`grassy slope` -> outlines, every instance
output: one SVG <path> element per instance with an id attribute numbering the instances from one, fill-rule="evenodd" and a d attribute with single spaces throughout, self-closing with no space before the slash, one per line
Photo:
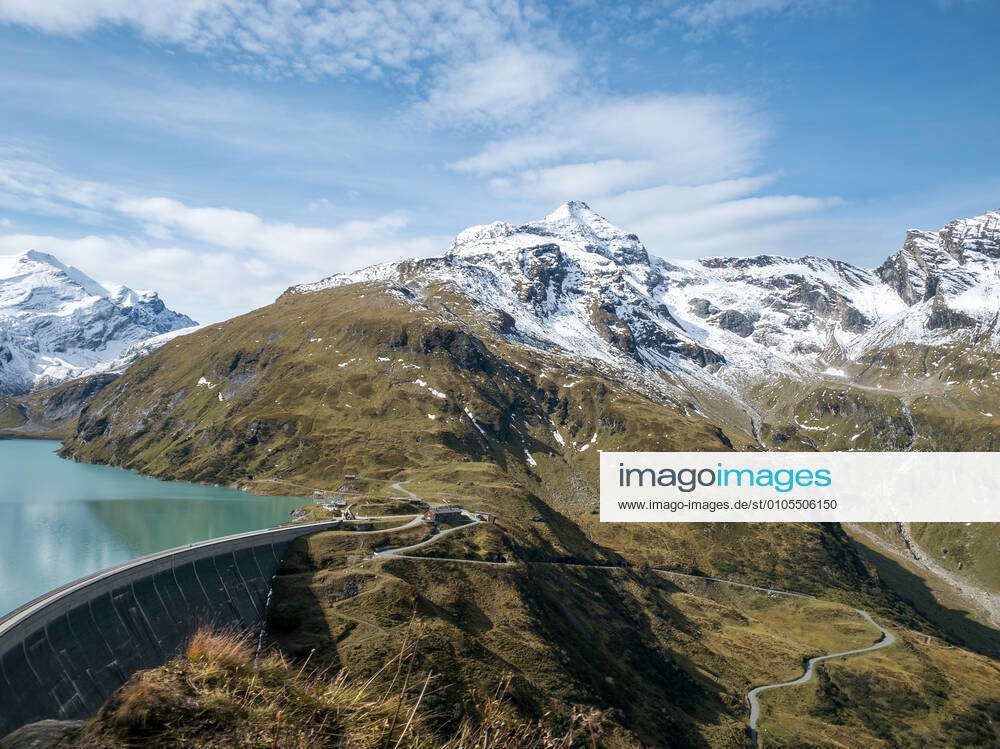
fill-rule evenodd
<path id="1" fill-rule="evenodd" d="M 502 350 L 489 350 L 469 327 L 438 305 L 427 307 L 364 284 L 316 294 L 287 297 L 270 306 L 171 343 L 130 368 L 127 374 L 89 405 L 66 452 L 84 459 L 134 466 L 163 477 L 244 483 L 275 477 L 332 489 L 346 470 L 377 478 L 391 470 L 444 466 L 483 459 L 503 467 L 510 462 L 525 464 L 524 448 L 533 453 L 557 452 L 549 419 L 568 437 L 602 432 L 609 444 L 625 446 L 643 439 L 652 419 L 665 445 L 724 449 L 724 436 L 704 419 L 656 409 L 647 399 L 591 372 L 572 392 L 539 374 L 543 361 L 506 359 Z M 468 406 L 481 426 L 496 438 L 484 439 L 462 408 Z M 436 398 L 430 388 L 447 395 Z"/>
<path id="2" fill-rule="evenodd" d="M 844 544 L 828 531 L 808 526 L 665 526 L 615 529 L 595 522 L 597 457 L 599 449 L 724 449 L 749 446 L 697 415 L 661 405 L 596 371 L 556 361 L 490 337 L 486 322 L 458 317 L 454 301 L 418 303 L 369 284 L 285 298 L 273 305 L 173 342 L 135 365 L 88 405 L 63 453 L 78 459 L 121 465 L 168 478 L 243 485 L 264 493 L 285 493 L 294 488 L 336 489 L 347 471 L 372 479 L 404 477 L 421 496 L 443 502 L 458 496 L 467 506 L 497 511 L 526 555 L 606 560 L 624 555 L 636 562 L 651 561 L 766 579 L 777 577 L 818 590 L 863 585 L 867 573 L 844 555 Z M 843 580 L 844 562 L 852 568 Z"/>
<path id="3" fill-rule="evenodd" d="M 762 700 L 761 749 L 776 747 L 924 747 L 990 747 L 1000 745 L 1000 667 L 997 662 L 908 630 L 897 645 L 860 658 L 828 662 L 820 667 L 815 681 L 799 687 L 769 691 Z"/>
<path id="4" fill-rule="evenodd" d="M 645 746 L 742 746 L 745 691 L 756 682 L 792 678 L 806 655 L 869 645 L 872 631 L 847 606 L 799 599 L 776 598 L 692 582 L 679 589 L 675 580 L 643 568 L 613 570 L 523 562 L 505 567 L 467 565 L 431 558 L 424 560 L 372 560 L 364 553 L 376 547 L 414 542 L 418 535 L 411 528 L 396 537 L 369 539 L 333 531 L 299 541 L 277 580 L 269 636 L 281 649 L 299 659 L 374 674 L 408 634 L 419 632 L 417 655 L 420 671 L 445 671 L 453 683 L 431 698 L 430 708 L 446 725 L 471 709 L 475 695 L 489 689 L 497 674 L 512 674 L 512 699 L 526 717 L 566 716 L 577 703 L 607 711 Z M 478 559 L 484 546 L 505 546 L 503 527 L 470 528 L 468 540 L 455 533 L 441 544 L 451 554 L 472 550 Z M 438 553 L 434 544 L 424 554 Z"/>
<path id="5" fill-rule="evenodd" d="M 56 439 L 64 439 L 72 435 L 76 420 L 85 404 L 116 378 L 114 374 L 104 374 L 70 381 L 15 399 L 0 397 L 0 437 Z"/>
<path id="6" fill-rule="evenodd" d="M 16 402 L 9 398 L 0 395 L 0 429 L 7 429 L 20 426 L 26 421 L 25 415 Z"/>
<path id="7" fill-rule="evenodd" d="M 96 716 L 58 745 L 96 749 L 125 749 L 129 747 L 237 747 L 264 746 L 300 749 L 372 749 L 391 746 L 401 749 L 462 749 L 473 745 L 482 749 L 568 749 L 585 744 L 573 737 L 592 739 L 611 749 L 627 746 L 606 729 L 604 716 L 596 713 L 573 714 L 555 731 L 512 717 L 501 682 L 495 695 L 485 696 L 476 704 L 477 721 L 460 721 L 447 738 L 435 730 L 423 707 L 427 688 L 437 686 L 432 678 L 423 684 L 406 679 L 360 680 L 343 672 L 334 678 L 320 670 L 291 665 L 282 655 L 266 651 L 259 653 L 254 642 L 228 633 L 201 631 L 194 636 L 185 653 L 164 666 L 137 674 L 120 689 Z M 385 665 L 408 668 L 412 660 L 411 650 L 405 647 Z"/>
<path id="8" fill-rule="evenodd" d="M 982 654 L 996 656 L 1000 651 L 1000 633 L 990 625 L 988 616 L 956 592 L 954 588 L 908 558 L 904 553 L 892 554 L 876 549 L 870 539 L 856 534 L 854 538 L 862 555 L 877 569 L 880 578 L 912 607 L 949 637 L 950 641 Z M 885 531 L 883 538 L 891 536 L 891 532 Z"/>
<path id="9" fill-rule="evenodd" d="M 795 382 L 782 378 L 756 388 L 753 395 L 766 414 L 767 433 L 763 435 L 770 449 L 811 450 L 889 450 L 1000 451 L 1000 411 L 995 405 L 1000 394 L 1000 354 L 968 344 L 928 347 L 907 344 L 869 354 L 850 382 L 837 378 L 816 382 Z"/>
<path id="10" fill-rule="evenodd" d="M 990 350 L 966 344 L 933 347 L 904 345 L 870 355 L 854 377 L 860 388 L 841 381 L 806 383 L 779 381 L 758 388 L 755 395 L 767 412 L 768 423 L 761 432 L 769 448 L 792 450 L 859 450 L 1000 451 L 1000 356 Z M 910 526 L 916 540 L 939 564 L 984 590 L 1000 594 L 1000 523 L 923 523 Z M 932 594 L 921 610 L 940 623 L 948 620 L 960 627 L 950 629 L 961 637 L 972 636 L 977 643 L 996 637 L 980 632 L 974 622 L 966 629 L 962 603 L 932 582 Z M 912 575 L 899 573 L 893 560 L 877 560 L 883 568 L 891 567 L 886 577 L 908 601 L 923 596 L 925 584 Z M 868 524 L 868 529 L 880 535 L 888 544 L 904 548 L 893 525 Z M 944 509 L 948 498 L 939 498 Z"/>
<path id="11" fill-rule="evenodd" d="M 601 525 L 595 517 L 597 454 L 600 449 L 742 449 L 753 447 L 738 430 L 725 432 L 690 409 L 656 402 L 599 371 L 506 344 L 490 326 L 447 295 L 416 301 L 383 286 L 361 285 L 294 297 L 175 341 L 137 364 L 88 404 L 63 452 L 78 459 L 122 465 L 166 478 L 242 485 L 264 494 L 337 489 L 347 471 L 363 476 L 366 490 L 392 497 L 388 484 L 399 479 L 424 499 L 497 512 L 502 528 L 450 540 L 441 549 L 478 558 L 501 551 L 509 558 L 665 565 L 811 592 L 842 601 L 860 601 L 879 615 L 936 633 L 887 588 L 838 528 L 809 525 Z M 496 667 L 513 668 L 518 707 L 531 716 L 550 708 L 565 712 L 575 700 L 616 710 L 643 741 L 667 735 L 724 746 L 738 740 L 745 686 L 786 661 L 761 658 L 754 627 L 723 626 L 733 636 L 716 638 L 720 623 L 648 569 L 604 572 L 523 565 L 503 569 L 403 560 L 363 561 L 379 543 L 373 535 L 356 542 L 345 536 L 324 553 L 309 549 L 283 578 L 273 633 L 284 648 L 304 659 L 313 648 L 329 663 L 371 670 L 397 642 L 416 609 L 428 648 L 423 657 L 456 676 L 440 707 L 468 702 Z M 808 392 L 779 382 L 761 399 L 772 398 L 771 424 L 761 432 L 770 445 L 796 449 L 844 447 L 859 427 L 874 425 L 868 449 L 898 438 L 904 418 L 892 395 L 833 386 Z M 801 656 L 803 645 L 772 632 L 768 653 Z M 816 446 L 814 432 L 797 428 L 823 412 L 830 443 Z M 742 604 L 728 607 L 733 622 L 747 617 Z M 663 708 L 654 714 L 635 708 L 636 700 Z M 919 426 L 921 408 L 910 406 Z"/>
<path id="12" fill-rule="evenodd" d="M 1000 523 L 979 523 L 970 525 L 947 523 L 922 523 L 910 525 L 914 536 L 923 549 L 934 556 L 937 561 L 950 570 L 975 582 L 984 589 L 1000 594 Z"/>

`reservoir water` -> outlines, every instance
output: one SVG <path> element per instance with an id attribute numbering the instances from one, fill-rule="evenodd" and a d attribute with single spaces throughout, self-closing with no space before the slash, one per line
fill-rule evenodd
<path id="1" fill-rule="evenodd" d="M 57 457 L 58 442 L 31 440 L 0 440 L 0 616 L 60 585 L 133 558 L 198 541 L 272 526 L 288 520 L 290 511 L 311 501 L 307 498 L 261 497 L 230 489 L 156 480 L 121 469 L 77 463 Z"/>

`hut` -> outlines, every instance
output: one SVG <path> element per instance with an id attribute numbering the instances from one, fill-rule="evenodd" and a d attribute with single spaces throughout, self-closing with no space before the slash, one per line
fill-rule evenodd
<path id="1" fill-rule="evenodd" d="M 433 523 L 443 523 L 460 521 L 466 519 L 460 507 L 448 506 L 450 507 L 437 507 L 429 508 L 424 512 L 422 517 L 426 522 Z"/>

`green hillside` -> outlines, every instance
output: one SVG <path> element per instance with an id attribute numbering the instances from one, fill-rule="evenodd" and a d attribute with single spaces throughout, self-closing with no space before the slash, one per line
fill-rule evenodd
<path id="1" fill-rule="evenodd" d="M 622 746 L 741 746 L 745 740 L 746 692 L 753 685 L 796 678 L 806 656 L 871 644 L 852 607 L 862 606 L 908 638 L 917 652 L 921 642 L 965 644 L 949 620 L 916 603 L 901 578 L 880 573 L 881 556 L 860 547 L 836 524 L 600 524 L 597 514 L 597 458 L 600 450 L 901 449 L 937 446 L 959 432 L 984 447 L 993 432 L 966 407 L 937 406 L 943 396 L 969 400 L 939 377 L 928 398 L 863 377 L 858 384 L 774 382 L 756 389 L 759 443 L 732 401 L 709 402 L 704 391 L 685 395 L 666 379 L 662 394 L 620 379 L 603 366 L 577 362 L 504 336 L 504 320 L 488 318 L 443 286 L 419 297 L 395 284 L 377 282 L 282 297 L 275 304 L 175 340 L 80 399 L 54 392 L 33 404 L 70 433 L 62 454 L 80 460 L 118 465 L 165 478 L 241 486 L 257 493 L 328 495 L 355 473 L 359 511 L 376 515 L 403 512 L 399 482 L 423 501 L 497 514 L 497 526 L 472 528 L 421 549 L 422 560 L 371 557 L 372 551 L 426 539 L 423 528 L 358 534 L 332 531 L 301 542 L 278 579 L 269 629 L 270 642 L 295 661 L 372 677 L 418 631 L 413 672 L 448 676 L 424 705 L 430 724 L 444 735 L 504 678 L 509 678 L 510 707 L 520 720 L 562 725 L 579 709 L 601 711 Z M 929 670 L 902 665 L 914 690 L 931 692 L 970 669 L 979 683 L 1000 686 L 993 660 L 959 649 Z M 775 599 L 761 593 L 682 588 L 657 567 L 812 594 L 822 601 Z M 915 724 L 894 738 L 900 746 L 942 729 L 941 710 L 976 711 L 974 696 L 963 690 L 925 710 L 896 711 Z M 810 725 L 867 727 L 872 709 L 856 686 L 844 685 L 833 717 L 810 713 Z M 791 746 L 800 715 L 777 695 L 761 726 Z M 872 688 L 887 688 L 882 660 L 863 657 L 850 662 Z M 853 746 L 886 738 L 866 728 Z M 442 557 L 476 562 L 509 560 L 504 566 L 446 561 Z M 984 551 L 969 540 L 968 556 Z"/>

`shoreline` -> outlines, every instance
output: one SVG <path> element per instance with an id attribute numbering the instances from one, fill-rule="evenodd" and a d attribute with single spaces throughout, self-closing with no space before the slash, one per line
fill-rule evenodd
<path id="1" fill-rule="evenodd" d="M 177 483 L 210 488 L 227 489 L 244 493 L 251 496 L 264 498 L 269 497 L 282 497 L 290 499 L 307 499 L 312 495 L 298 494 L 269 494 L 259 493 L 246 489 L 244 485 L 234 483 L 230 484 L 219 484 L 161 477 L 117 464 L 83 461 L 61 455 L 58 449 L 53 453 L 60 459 L 85 465 L 106 467 L 129 472 L 141 477 L 165 483 Z M 44 436 L 32 434 L 12 434 L 0 432 L 0 441 L 11 441 L 20 439 L 35 441 L 47 441 L 58 442 L 62 446 L 64 442 L 63 438 L 49 435 Z"/>

